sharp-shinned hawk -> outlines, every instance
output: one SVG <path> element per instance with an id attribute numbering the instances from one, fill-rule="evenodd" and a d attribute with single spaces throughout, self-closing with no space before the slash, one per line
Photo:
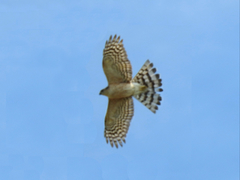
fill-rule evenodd
<path id="1" fill-rule="evenodd" d="M 104 135 L 108 144 L 108 140 L 113 148 L 114 144 L 118 149 L 118 144 L 122 145 L 122 140 L 125 144 L 125 139 L 129 128 L 130 122 L 133 116 L 134 112 L 133 101 L 132 96 L 133 96 L 150 110 L 155 113 L 162 98 L 157 92 L 161 92 L 163 88 L 159 88 L 162 86 L 160 75 L 155 73 L 157 68 L 153 68 L 152 69 L 153 65 L 148 59 L 144 64 L 136 76 L 132 80 L 132 68 L 130 62 L 127 57 L 125 49 L 122 44 L 123 40 L 119 41 L 120 37 L 115 35 L 113 39 L 111 35 L 108 42 L 107 40 L 103 52 L 103 59 L 102 63 L 104 72 L 108 81 L 108 86 L 104 89 L 100 91 L 100 94 L 108 97 L 109 99 L 108 107 L 105 119 L 105 128 Z"/>

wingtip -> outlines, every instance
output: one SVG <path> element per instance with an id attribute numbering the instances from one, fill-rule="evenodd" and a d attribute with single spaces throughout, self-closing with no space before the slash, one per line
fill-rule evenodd
<path id="1" fill-rule="evenodd" d="M 118 36 L 117 41 L 118 43 L 120 39 L 120 36 Z"/>
<path id="2" fill-rule="evenodd" d="M 113 147 L 114 146 L 112 141 L 110 141 L 111 147 Z"/>

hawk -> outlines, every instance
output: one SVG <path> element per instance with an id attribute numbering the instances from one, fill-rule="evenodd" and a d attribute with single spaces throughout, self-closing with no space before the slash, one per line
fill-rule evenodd
<path id="1" fill-rule="evenodd" d="M 156 68 L 153 68 L 153 64 L 148 59 L 142 67 L 135 77 L 132 80 L 132 69 L 131 64 L 127 57 L 127 55 L 122 43 L 123 39 L 120 42 L 120 36 L 115 35 L 113 39 L 111 35 L 108 41 L 106 41 L 105 47 L 103 51 L 103 57 L 102 66 L 108 82 L 108 86 L 100 91 L 100 95 L 105 95 L 109 99 L 107 112 L 105 118 L 105 128 L 104 135 L 108 144 L 109 140 L 112 147 L 115 145 L 118 149 L 118 144 L 122 145 L 125 140 L 130 124 L 132 118 L 134 113 L 134 109 L 132 96 L 134 97 L 154 113 L 155 113 L 162 98 L 157 92 L 163 91 L 161 87 L 162 85 L 160 75 L 156 73 Z"/>

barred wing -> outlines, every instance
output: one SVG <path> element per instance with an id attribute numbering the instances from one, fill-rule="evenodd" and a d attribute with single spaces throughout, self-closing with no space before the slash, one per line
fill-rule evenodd
<path id="1" fill-rule="evenodd" d="M 130 82 L 132 78 L 132 69 L 130 61 L 128 60 L 126 51 L 122 44 L 123 40 L 122 39 L 119 43 L 120 37 L 120 36 L 117 38 L 116 34 L 112 40 L 112 36 L 110 36 L 109 41 L 106 41 L 105 47 L 103 51 L 103 69 L 106 76 L 109 84 L 115 83 Z"/>
<path id="2" fill-rule="evenodd" d="M 133 101 L 132 97 L 127 97 L 129 98 L 115 99 L 109 99 L 108 108 L 107 113 L 105 119 L 105 128 L 104 135 L 106 139 L 106 142 L 110 141 L 111 146 L 113 147 L 115 145 L 118 149 L 118 142 L 122 147 L 122 140 L 125 144 L 125 138 L 129 128 L 131 119 L 132 119 L 134 112 Z"/>

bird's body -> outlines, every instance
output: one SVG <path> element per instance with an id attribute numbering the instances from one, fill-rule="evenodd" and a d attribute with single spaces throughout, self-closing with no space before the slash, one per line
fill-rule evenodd
<path id="1" fill-rule="evenodd" d="M 105 128 L 104 135 L 107 142 L 110 141 L 111 146 L 115 145 L 117 148 L 119 143 L 122 147 L 122 141 L 125 142 L 125 138 L 129 128 L 132 117 L 134 112 L 133 101 L 132 97 L 134 97 L 138 100 L 150 110 L 155 113 L 158 108 L 157 105 L 160 105 L 161 97 L 157 92 L 161 92 L 163 90 L 159 88 L 162 84 L 159 74 L 155 74 L 156 70 L 153 65 L 149 60 L 146 61 L 140 70 L 134 78 L 132 78 L 132 69 L 131 64 L 127 57 L 127 55 L 122 43 L 123 40 L 119 41 L 121 36 L 117 37 L 116 34 L 113 39 L 111 35 L 108 42 L 107 40 L 103 53 L 103 69 L 108 81 L 108 85 L 105 89 L 101 90 L 100 94 L 107 96 L 109 100 L 108 107 L 105 119 Z"/>
<path id="2" fill-rule="evenodd" d="M 147 86 L 139 84 L 140 83 L 135 83 L 129 82 L 131 83 L 127 83 L 109 84 L 109 85 L 105 90 L 103 95 L 104 95 L 111 99 L 118 99 L 122 98 L 129 97 L 140 94 L 147 90 Z"/>

